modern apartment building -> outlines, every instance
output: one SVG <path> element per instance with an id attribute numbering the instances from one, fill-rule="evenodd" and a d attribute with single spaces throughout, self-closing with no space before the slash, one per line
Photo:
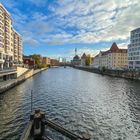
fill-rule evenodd
<path id="1" fill-rule="evenodd" d="M 128 65 L 129 69 L 140 69 L 140 28 L 138 28 L 136 29 L 131 31 L 130 36 L 130 44 L 128 46 Z"/>
<path id="2" fill-rule="evenodd" d="M 100 68 L 104 67 L 110 69 L 123 69 L 128 67 L 128 60 L 127 53 L 127 49 L 119 49 L 116 43 L 114 42 L 109 50 L 105 51 L 100 51 L 100 53 L 96 56 L 95 57 L 93 63 L 93 67 Z"/>
<path id="3" fill-rule="evenodd" d="M 21 64 L 22 62 L 22 43 L 21 36 L 13 29 L 12 25 L 12 21 L 11 17 L 9 13 L 4 7 L 1 3 L 0 6 L 0 70 L 12 68 L 14 64 Z"/>

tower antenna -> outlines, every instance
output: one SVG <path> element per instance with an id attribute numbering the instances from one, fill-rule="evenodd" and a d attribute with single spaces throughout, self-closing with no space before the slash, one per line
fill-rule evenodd
<path id="1" fill-rule="evenodd" d="M 77 54 L 77 48 L 75 48 L 75 57 Z"/>

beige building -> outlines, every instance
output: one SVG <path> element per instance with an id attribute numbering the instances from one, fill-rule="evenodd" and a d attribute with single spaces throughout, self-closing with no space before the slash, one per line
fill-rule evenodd
<path id="1" fill-rule="evenodd" d="M 93 63 L 93 67 L 100 68 L 104 67 L 110 69 L 123 69 L 128 67 L 128 58 L 127 49 L 119 49 L 116 43 L 114 42 L 109 50 L 105 51 L 100 51 L 100 53 L 96 56 L 95 57 Z"/>
<path id="2" fill-rule="evenodd" d="M 12 68 L 14 64 L 18 64 L 22 63 L 22 43 L 21 36 L 13 29 L 12 25 L 12 21 L 11 17 L 9 13 L 4 7 L 1 3 L 0 6 L 0 70 Z"/>
<path id="3" fill-rule="evenodd" d="M 43 57 L 42 62 L 42 64 L 47 66 L 51 64 L 51 59 L 46 57 Z"/>

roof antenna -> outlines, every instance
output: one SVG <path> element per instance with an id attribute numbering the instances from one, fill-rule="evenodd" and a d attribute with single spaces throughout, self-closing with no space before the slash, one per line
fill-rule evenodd
<path id="1" fill-rule="evenodd" d="M 33 94 L 33 90 L 31 90 L 31 114 L 32 112 L 32 100 Z"/>

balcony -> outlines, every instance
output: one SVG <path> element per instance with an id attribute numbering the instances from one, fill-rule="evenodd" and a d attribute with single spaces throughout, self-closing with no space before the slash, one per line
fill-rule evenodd
<path id="1" fill-rule="evenodd" d="M 0 69 L 0 76 L 3 76 L 4 75 L 16 73 L 16 69 L 14 68 L 5 68 L 7 69 L 2 69 L 4 70 Z"/>
<path id="2" fill-rule="evenodd" d="M 3 22 L 0 18 L 0 22 L 3 26 L 5 24 Z"/>
<path id="3" fill-rule="evenodd" d="M 10 23 L 10 19 L 6 18 L 5 17 L 5 22 L 6 22 Z"/>

